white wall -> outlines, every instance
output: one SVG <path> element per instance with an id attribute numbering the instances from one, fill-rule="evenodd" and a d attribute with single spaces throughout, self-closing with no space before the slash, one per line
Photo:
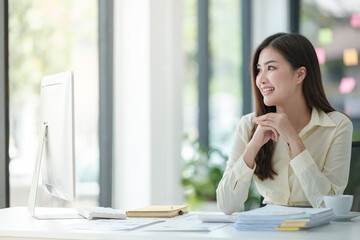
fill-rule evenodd
<path id="1" fill-rule="evenodd" d="M 151 204 L 170 204 L 183 203 L 183 191 L 180 184 L 181 164 L 180 154 L 182 138 L 182 82 L 183 74 L 181 41 L 182 37 L 182 1 L 154 0 L 123 0 L 115 1 L 114 12 L 115 19 L 114 26 L 115 31 L 114 70 L 115 81 L 114 86 L 114 158 L 113 207 L 128 209 L 145 206 Z"/>

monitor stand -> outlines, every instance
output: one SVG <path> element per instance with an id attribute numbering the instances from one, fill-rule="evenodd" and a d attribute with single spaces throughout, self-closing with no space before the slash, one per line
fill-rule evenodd
<path id="1" fill-rule="evenodd" d="M 75 208 L 65 208 L 43 207 L 37 207 L 36 205 L 38 194 L 38 187 L 40 175 L 42 157 L 45 144 L 47 140 L 47 134 L 48 124 L 44 123 L 41 128 L 39 145 L 34 170 L 32 182 L 29 199 L 28 204 L 28 211 L 31 216 L 37 219 L 42 219 L 46 220 L 53 219 L 79 219 L 84 218 L 77 214 Z"/>

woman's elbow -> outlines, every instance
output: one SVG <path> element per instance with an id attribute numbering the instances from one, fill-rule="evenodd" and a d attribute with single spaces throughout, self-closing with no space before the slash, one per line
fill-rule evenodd
<path id="1" fill-rule="evenodd" d="M 232 206 L 233 204 L 230 200 L 230 198 L 229 197 L 225 197 L 220 188 L 219 187 L 216 191 L 217 202 L 217 206 L 220 211 L 224 213 L 229 215 L 237 211 L 236 207 Z"/>

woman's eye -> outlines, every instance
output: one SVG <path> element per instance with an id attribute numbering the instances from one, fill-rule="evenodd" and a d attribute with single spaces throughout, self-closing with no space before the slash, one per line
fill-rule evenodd
<path id="1" fill-rule="evenodd" d="M 276 67 L 270 66 L 268 66 L 268 70 L 274 70 L 275 68 Z"/>
<path id="2" fill-rule="evenodd" d="M 257 69 L 257 74 L 261 73 L 263 71 L 261 69 Z"/>

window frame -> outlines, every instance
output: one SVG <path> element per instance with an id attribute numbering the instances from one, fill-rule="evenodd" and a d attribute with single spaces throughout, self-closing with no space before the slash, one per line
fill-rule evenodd
<path id="1" fill-rule="evenodd" d="M 105 207 L 112 207 L 112 179 L 113 157 L 113 79 L 113 51 L 114 43 L 113 45 L 114 30 L 113 28 L 114 16 L 113 12 L 114 4 L 113 0 L 107 0 L 105 1 L 99 0 L 99 81 L 99 190 L 100 188 L 99 197 L 99 205 Z"/>
<path id="2" fill-rule="evenodd" d="M 211 77 L 210 71 L 211 65 L 210 67 L 209 36 L 209 0 L 199 0 L 197 4 L 198 22 L 198 52 L 197 54 L 199 70 L 198 77 L 198 104 L 199 108 L 198 121 L 198 127 L 199 141 L 203 146 L 207 148 L 209 144 L 209 81 Z"/>
<path id="3" fill-rule="evenodd" d="M 8 85 L 9 81 L 8 70 L 8 0 L 0 0 L 0 134 L 0 178 L 0 208 L 9 207 L 9 143 L 9 98 Z"/>

